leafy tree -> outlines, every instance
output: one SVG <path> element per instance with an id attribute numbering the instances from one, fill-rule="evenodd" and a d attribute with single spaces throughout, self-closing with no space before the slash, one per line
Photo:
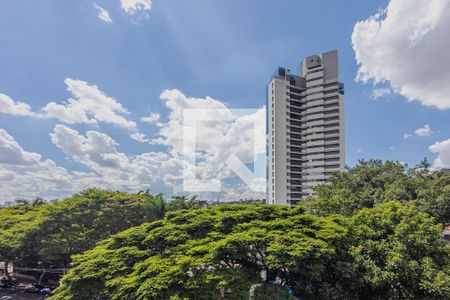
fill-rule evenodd
<path id="1" fill-rule="evenodd" d="M 14 207 L 0 210 L 0 259 L 27 267 L 60 268 L 68 269 L 72 255 L 80 253 L 92 248 L 100 241 L 105 239 L 112 235 L 146 222 L 151 222 L 162 218 L 168 209 L 166 201 L 160 195 L 154 196 L 147 192 L 143 193 L 132 194 L 94 189 L 88 189 L 67 199 L 46 204 L 39 198 L 33 201 L 24 201 Z"/>
<path id="2" fill-rule="evenodd" d="M 96 297 L 109 297 L 113 299 L 218 299 L 222 295 L 227 299 L 247 299 L 250 286 L 261 281 L 260 272 L 268 273 L 267 282 L 279 278 L 282 286 L 295 286 L 297 293 L 308 295 L 319 293 L 323 282 L 329 281 L 330 290 L 334 289 L 335 279 L 320 275 L 326 272 L 335 272 L 341 274 L 334 261 L 338 245 L 344 245 L 347 231 L 340 223 L 345 221 L 338 217 L 321 218 L 305 214 L 301 208 L 291 209 L 284 207 L 257 205 L 223 205 L 202 210 L 182 211 L 168 214 L 165 220 L 139 226 L 114 236 L 104 242 L 96 248 L 75 257 L 74 266 L 65 278 L 53 299 L 90 299 Z"/>
<path id="3" fill-rule="evenodd" d="M 43 205 L 47 203 L 43 198 L 37 197 L 33 200 L 22 199 L 18 199 L 15 201 L 17 205 L 27 206 L 31 206 L 34 207 Z"/>
<path id="4" fill-rule="evenodd" d="M 164 201 L 160 195 L 154 197 L 148 194 L 137 195 L 94 189 L 89 189 L 63 201 L 48 205 L 41 209 L 38 216 L 42 221 L 35 230 L 27 232 L 26 240 L 29 252 L 34 255 L 45 264 L 67 268 L 70 262 L 70 257 L 74 254 L 83 252 L 93 247 L 98 242 L 107 238 L 111 235 L 140 224 L 153 221 L 162 218 L 165 212 L 165 208 L 162 204 Z"/>
<path id="5" fill-rule="evenodd" d="M 323 184 L 316 187 L 314 197 L 306 201 L 305 205 L 314 213 L 320 215 L 326 215 L 337 213 L 349 216 L 353 215 L 361 209 L 374 207 L 378 204 L 390 201 L 414 202 L 419 209 L 432 215 L 441 223 L 450 222 L 450 174 L 442 171 L 433 171 L 429 169 L 429 163 L 425 160 L 416 167 L 406 170 L 405 166 L 398 162 L 375 160 L 362 161 L 356 167 L 349 168 L 347 172 L 336 173 L 331 176 L 331 184 L 327 185 Z"/>
<path id="6" fill-rule="evenodd" d="M 190 198 L 185 196 L 174 196 L 167 204 L 168 211 L 174 211 L 184 209 L 194 209 L 198 207 L 199 203 L 198 199 L 197 201 L 197 196 L 194 196 Z"/>
<path id="7" fill-rule="evenodd" d="M 36 219 L 37 209 L 33 207 L 23 206 L 15 206 L 13 207 L 0 209 L 0 260 L 5 262 L 5 274 L 9 279 L 10 275 L 8 272 L 8 264 L 18 259 L 24 250 L 25 244 L 25 237 L 27 232 L 34 229 L 38 223 Z"/>
<path id="8" fill-rule="evenodd" d="M 450 249 L 441 238 L 441 226 L 436 224 L 433 218 L 422 212 L 417 212 L 414 205 L 403 205 L 398 202 L 389 202 L 370 209 L 363 209 L 354 216 L 350 225 L 352 240 L 352 253 L 358 280 L 356 281 L 359 299 L 450 299 Z"/>
<path id="9" fill-rule="evenodd" d="M 292 300 L 298 299 L 290 294 L 286 288 L 280 288 L 279 286 L 271 284 L 267 284 L 263 285 L 260 285 L 256 286 L 254 294 L 252 300 L 271 300 L 275 299 Z"/>
<path id="10" fill-rule="evenodd" d="M 291 288 L 295 296 L 301 299 L 448 299 L 450 295 L 450 272 L 449 249 L 440 238 L 440 227 L 426 214 L 415 210 L 413 205 L 404 205 L 399 202 L 389 202 L 370 209 L 364 209 L 349 220 L 339 216 L 319 217 L 305 213 L 301 207 L 291 209 L 287 207 L 255 205 L 223 205 L 202 210 L 182 211 L 168 214 L 164 220 L 144 224 L 111 237 L 95 248 L 75 257 L 74 266 L 64 278 L 53 299 L 75 300 L 102 297 L 113 299 L 248 299 L 250 288 L 263 283 L 255 292 L 286 296 L 287 287 Z M 262 283 L 261 272 L 267 274 L 266 281 Z M 278 287 L 270 286 L 275 281 Z"/>

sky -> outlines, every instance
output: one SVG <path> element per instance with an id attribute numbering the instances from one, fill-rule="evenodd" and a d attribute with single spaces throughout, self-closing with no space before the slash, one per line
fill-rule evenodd
<path id="1" fill-rule="evenodd" d="M 0 202 L 21 198 L 43 197 L 47 199 L 62 198 L 89 187 L 96 187 L 133 192 L 144 190 L 169 196 L 187 192 L 184 180 L 187 174 L 220 181 L 220 192 L 199 192 L 202 198 L 234 199 L 264 197 L 264 134 L 254 134 L 254 126 L 265 119 L 266 86 L 277 66 L 287 67 L 297 73 L 302 57 L 338 49 L 340 64 L 340 81 L 345 84 L 346 164 L 353 167 L 360 159 L 397 160 L 413 167 L 425 157 L 437 168 L 450 168 L 450 0 L 319 1 L 217 0 L 125 0 L 69 1 L 47 0 L 36 1 L 2 0 L 0 4 Z M 184 127 L 183 109 L 214 109 L 215 120 L 200 120 L 195 127 Z M 249 184 L 226 162 L 234 154 L 253 172 Z M 186 156 L 184 141 L 192 138 L 195 130 L 197 170 Z M 224 124 L 216 120 L 231 117 L 233 112 L 247 108 L 249 113 Z"/>

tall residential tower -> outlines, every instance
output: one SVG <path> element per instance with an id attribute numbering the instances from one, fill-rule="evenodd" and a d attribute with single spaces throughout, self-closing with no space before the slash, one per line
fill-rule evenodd
<path id="1" fill-rule="evenodd" d="M 306 57 L 301 64 L 301 75 L 291 74 L 289 69 L 279 67 L 273 77 L 267 88 L 268 147 L 267 180 L 267 204 L 295 205 L 302 198 L 311 194 L 315 185 L 327 182 L 332 172 L 343 171 L 345 165 L 344 130 L 344 85 L 339 82 L 338 71 L 338 57 L 337 50 Z"/>

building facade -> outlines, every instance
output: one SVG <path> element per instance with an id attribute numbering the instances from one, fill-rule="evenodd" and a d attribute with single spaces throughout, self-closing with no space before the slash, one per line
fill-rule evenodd
<path id="1" fill-rule="evenodd" d="M 312 194 L 314 186 L 323 183 L 327 183 L 331 174 L 337 171 L 343 171 L 345 166 L 344 104 L 344 86 L 339 81 L 338 71 L 339 67 L 337 50 L 306 57 L 301 64 L 301 74 L 297 75 L 291 73 L 289 69 L 279 67 L 267 87 L 267 135 L 268 139 L 267 150 L 267 204 L 296 205 L 299 200 Z"/>

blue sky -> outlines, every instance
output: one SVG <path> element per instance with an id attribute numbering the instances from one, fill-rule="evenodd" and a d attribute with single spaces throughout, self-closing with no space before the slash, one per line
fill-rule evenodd
<path id="1" fill-rule="evenodd" d="M 448 94 L 450 82 L 449 42 L 442 42 L 450 29 L 446 20 L 450 11 L 448 0 L 414 1 L 428 9 L 422 16 L 426 21 L 406 23 L 401 13 L 413 18 L 415 11 L 405 0 L 377 1 L 223 1 L 200 0 L 184 1 L 166 0 L 50 1 L 3 0 L 0 4 L 0 93 L 9 98 L 14 105 L 7 108 L 6 100 L 0 103 L 0 128 L 3 132 L 5 152 L 0 160 L 0 194 L 5 201 L 15 197 L 62 197 L 90 185 L 128 190 L 122 185 L 111 182 L 109 178 L 122 177 L 139 167 L 144 153 L 153 153 L 150 162 L 155 164 L 155 173 L 167 168 L 164 175 L 153 177 L 149 168 L 145 172 L 151 179 L 148 187 L 155 192 L 171 193 L 173 186 L 162 182 L 179 163 L 164 157 L 165 164 L 157 162 L 159 155 L 171 153 L 171 133 L 165 132 L 175 108 L 170 101 L 189 104 L 193 97 L 207 101 L 207 95 L 230 108 L 261 108 L 265 103 L 265 86 L 277 65 L 298 70 L 300 60 L 305 56 L 334 49 L 339 51 L 341 81 L 345 83 L 346 101 L 346 157 L 348 166 L 355 165 L 358 159 L 373 158 L 397 160 L 413 165 L 426 157 L 438 167 L 447 167 L 450 163 L 450 101 Z M 68 116 L 59 116 L 60 111 L 43 110 L 51 101 L 63 109 L 79 90 L 85 98 L 107 96 L 119 107 L 113 116 L 124 116 L 116 122 L 105 122 L 89 113 L 89 121 L 70 119 L 75 110 L 67 110 Z M 33 168 L 48 170 L 58 167 L 55 177 L 48 181 L 25 173 Z M 100 162 L 90 151 L 106 145 L 115 161 Z M 159 97 L 165 90 L 178 91 L 183 94 L 171 94 L 164 100 Z M 430 71 L 417 62 L 425 60 L 437 68 Z M 71 142 L 78 139 L 84 148 L 81 154 Z M 161 116 L 151 122 L 140 121 L 152 114 Z M 136 132 L 146 136 L 137 141 L 130 136 Z M 231 196 L 250 195 L 236 189 Z M 28 104 L 29 108 L 17 106 L 18 101 Z M 391 30 L 392 24 L 401 24 L 400 29 Z M 110 171 L 115 166 L 122 168 L 122 172 Z M 93 145 L 100 137 L 103 146 Z M 397 41 L 409 41 L 408 48 Z M 374 93 L 384 94 L 374 100 Z M 95 132 L 89 140 L 88 131 Z"/>

